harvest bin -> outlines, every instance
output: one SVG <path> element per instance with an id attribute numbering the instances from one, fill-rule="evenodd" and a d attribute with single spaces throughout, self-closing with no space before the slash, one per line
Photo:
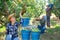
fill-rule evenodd
<path id="1" fill-rule="evenodd" d="M 40 40 L 40 32 L 31 32 L 31 39 L 34 40 Z"/>
<path id="2" fill-rule="evenodd" d="M 21 32 L 22 36 L 22 40 L 30 40 L 30 35 L 31 31 L 29 30 L 22 30 Z"/>
<path id="3" fill-rule="evenodd" d="M 29 23 L 30 18 L 20 18 L 20 22 L 22 26 L 22 27 L 26 27 L 30 24 Z"/>
<path id="4" fill-rule="evenodd" d="M 46 28 L 45 24 L 43 27 L 39 25 L 38 24 L 38 29 L 41 30 L 40 34 L 43 34 L 45 32 Z"/>

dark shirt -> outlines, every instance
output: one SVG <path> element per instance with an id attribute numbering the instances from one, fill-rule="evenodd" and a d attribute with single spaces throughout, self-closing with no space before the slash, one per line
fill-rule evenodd
<path id="1" fill-rule="evenodd" d="M 46 20 L 42 19 L 41 18 L 40 23 L 42 27 L 45 26 L 45 21 Z"/>
<path id="2" fill-rule="evenodd" d="M 45 25 L 45 21 L 46 23 L 47 17 L 45 15 L 41 20 L 40 18 L 40 23 L 43 28 Z"/>
<path id="3" fill-rule="evenodd" d="M 51 9 L 52 8 L 48 7 L 46 9 L 46 14 L 47 16 L 51 16 Z"/>
<path id="4" fill-rule="evenodd" d="M 13 26 L 11 23 L 8 23 L 6 29 L 7 27 L 7 34 L 11 34 L 13 36 L 18 36 L 18 27 L 19 23 L 17 22 L 15 22 Z"/>

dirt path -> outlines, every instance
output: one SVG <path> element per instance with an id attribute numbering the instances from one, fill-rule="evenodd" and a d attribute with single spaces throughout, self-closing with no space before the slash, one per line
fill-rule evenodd
<path id="1" fill-rule="evenodd" d="M 50 29 L 53 30 L 51 33 L 47 32 L 41 35 L 41 40 L 60 40 L 60 31 L 59 31 L 55 29 Z"/>

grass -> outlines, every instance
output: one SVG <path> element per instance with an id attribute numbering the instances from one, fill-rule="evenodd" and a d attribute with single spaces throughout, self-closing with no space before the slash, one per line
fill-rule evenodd
<path id="1" fill-rule="evenodd" d="M 0 27 L 0 33 L 6 31 L 6 27 L 4 25 L 1 29 Z"/>

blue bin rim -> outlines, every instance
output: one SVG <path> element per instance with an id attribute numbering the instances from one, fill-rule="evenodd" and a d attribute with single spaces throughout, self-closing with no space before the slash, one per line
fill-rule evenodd
<path id="1" fill-rule="evenodd" d="M 31 33 L 40 33 L 40 31 L 36 32 L 32 31 Z"/>
<path id="2" fill-rule="evenodd" d="M 29 31 L 32 32 L 30 30 L 21 30 L 24 31 Z"/>

